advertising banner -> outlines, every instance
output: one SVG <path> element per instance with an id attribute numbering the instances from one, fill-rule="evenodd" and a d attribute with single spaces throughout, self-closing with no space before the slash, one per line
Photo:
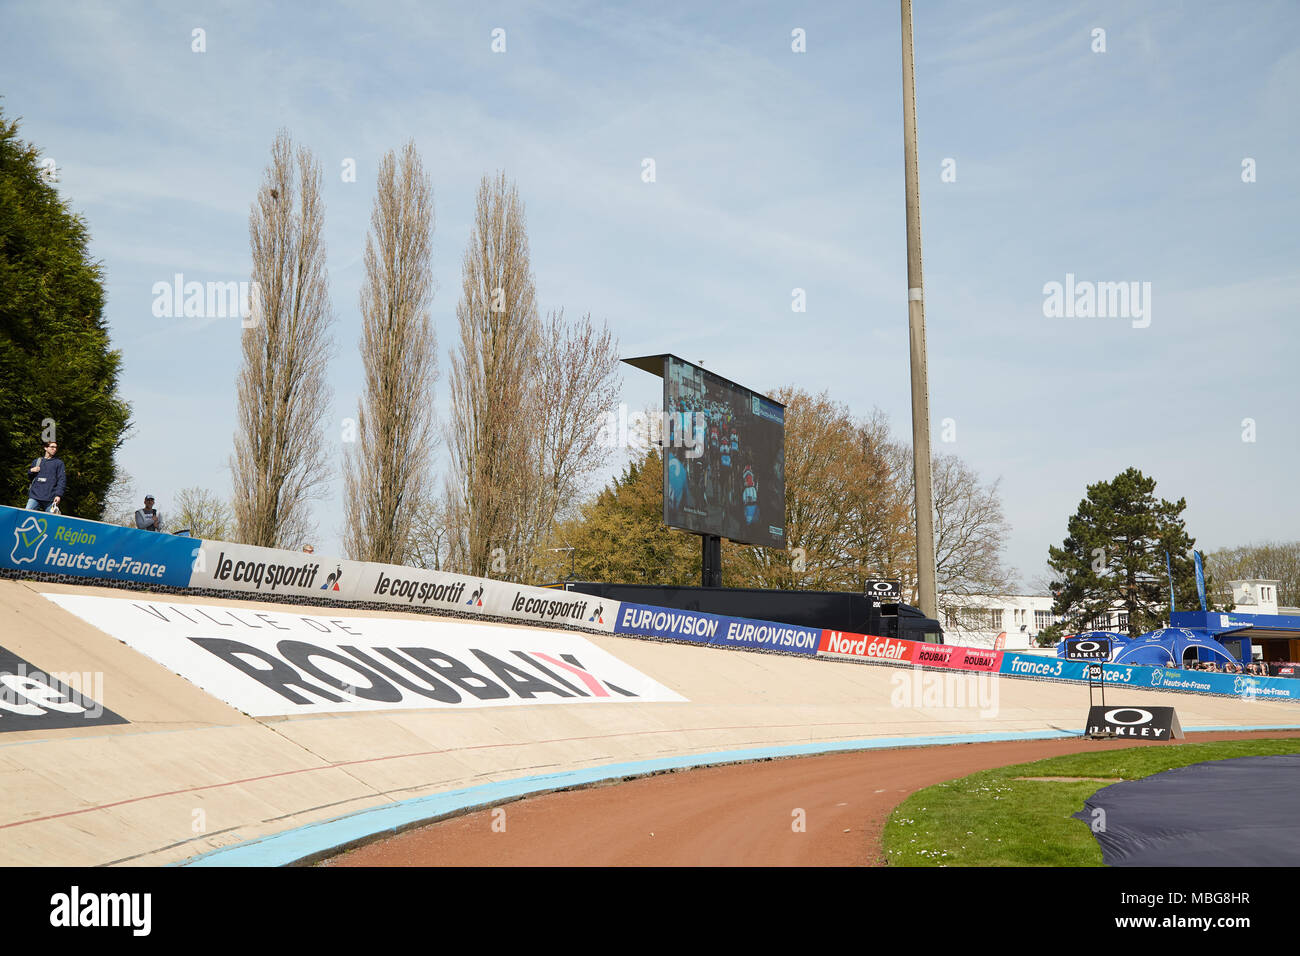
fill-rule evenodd
<path id="1" fill-rule="evenodd" d="M 1105 683 L 1175 691 L 1237 696 L 1258 699 L 1300 700 L 1300 680 L 1214 673 L 1187 670 L 1102 663 Z M 1088 663 L 1006 652 L 1001 662 L 1000 672 L 1007 675 L 1086 681 Z"/>
<path id="2" fill-rule="evenodd" d="M 0 566 L 21 570 L 182 587 L 190 583 L 192 565 L 199 542 L 194 539 L 112 525 L 83 519 L 0 506 Z"/>
<path id="3" fill-rule="evenodd" d="M 362 600 L 356 594 L 363 567 L 362 563 L 284 550 L 204 540 L 194 563 L 188 586 L 243 592 L 335 599 L 341 601 Z"/>
<path id="4" fill-rule="evenodd" d="M 1111 657 L 1111 645 L 1109 640 L 1104 638 L 1068 638 L 1064 640 L 1065 656 L 1066 660 L 1095 661 L 1109 661 Z"/>
<path id="5" fill-rule="evenodd" d="M 489 582 L 491 586 L 485 608 L 488 613 L 526 621 L 531 620 L 555 624 L 570 624 L 612 633 L 621 603 L 574 592 L 518 585 L 505 582 Z"/>
<path id="6" fill-rule="evenodd" d="M 1159 741 L 1174 739 L 1186 739 L 1174 707 L 1097 706 L 1092 706 L 1089 711 L 1084 732 L 1089 735 L 1101 735 Z"/>
<path id="7" fill-rule="evenodd" d="M 685 698 L 575 634 L 555 630 L 497 626 L 470 622 L 306 615 L 209 604 L 184 604 L 79 595 L 45 594 L 49 599 L 250 716 L 414 709 L 640 702 L 682 702 Z"/>
<path id="8" fill-rule="evenodd" d="M 948 666 L 952 668 L 977 671 L 994 672 L 999 672 L 1003 651 L 985 648 L 955 647 L 953 655 L 948 659 Z"/>
<path id="9" fill-rule="evenodd" d="M 916 642 L 898 639 L 830 630 L 822 630 L 817 652 L 821 656 L 855 658 L 904 663 L 911 662 Z"/>
<path id="10" fill-rule="evenodd" d="M 618 611 L 614 632 L 676 639 L 711 645 L 782 651 L 812 655 L 817 654 L 822 632 L 817 629 L 688 611 L 681 611 L 623 602 Z"/>

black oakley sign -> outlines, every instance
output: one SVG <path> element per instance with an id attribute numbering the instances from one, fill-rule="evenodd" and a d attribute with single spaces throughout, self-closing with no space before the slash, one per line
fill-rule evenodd
<path id="1" fill-rule="evenodd" d="M 1071 638 L 1065 640 L 1065 656 L 1067 660 L 1096 661 L 1110 661 L 1111 643 L 1109 639 Z"/>
<path id="2" fill-rule="evenodd" d="M 1153 740 L 1185 739 L 1183 731 L 1174 707 L 1104 706 L 1090 707 L 1085 733 L 1089 735 L 1100 735 Z"/>

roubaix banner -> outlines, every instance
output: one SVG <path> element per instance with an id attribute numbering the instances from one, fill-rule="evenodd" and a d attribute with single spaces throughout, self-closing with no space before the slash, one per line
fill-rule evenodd
<path id="1" fill-rule="evenodd" d="M 129 723 L 124 718 L 103 707 L 103 672 L 44 672 L 0 646 L 0 732 L 74 728 L 98 725 Z"/>
<path id="2" fill-rule="evenodd" d="M 419 621 L 255 611 L 248 608 L 46 593 L 46 598 L 137 650 L 250 716 L 411 709 L 631 702 L 680 702 L 686 699 L 576 634 L 554 630 L 444 621 Z"/>
<path id="3" fill-rule="evenodd" d="M 192 569 L 200 543 L 195 539 L 133 529 L 72 517 L 0 506 L 0 566 L 17 570 L 182 587 L 190 585 Z"/>
<path id="4" fill-rule="evenodd" d="M 813 655 L 817 653 L 822 631 L 818 629 L 690 611 L 682 611 L 622 602 L 618 610 L 613 629 L 615 633 L 670 638 L 708 645 L 780 651 Z"/>

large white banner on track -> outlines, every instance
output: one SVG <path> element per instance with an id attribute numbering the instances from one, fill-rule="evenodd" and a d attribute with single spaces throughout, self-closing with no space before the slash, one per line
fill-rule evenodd
<path id="1" fill-rule="evenodd" d="M 682 702 L 685 698 L 576 634 L 554 630 L 442 620 L 414 621 L 299 613 L 270 606 L 265 610 L 210 604 L 173 604 L 157 601 L 46 593 L 45 598 L 125 643 L 232 706 L 254 717 L 302 714 L 411 709 L 634 702 Z"/>

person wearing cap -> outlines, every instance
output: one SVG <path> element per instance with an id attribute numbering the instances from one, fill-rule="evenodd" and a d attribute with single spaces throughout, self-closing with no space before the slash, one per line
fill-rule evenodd
<path id="1" fill-rule="evenodd" d="M 161 517 L 154 507 L 154 497 L 146 494 L 143 508 L 135 512 L 135 527 L 142 530 L 162 531 Z"/>

